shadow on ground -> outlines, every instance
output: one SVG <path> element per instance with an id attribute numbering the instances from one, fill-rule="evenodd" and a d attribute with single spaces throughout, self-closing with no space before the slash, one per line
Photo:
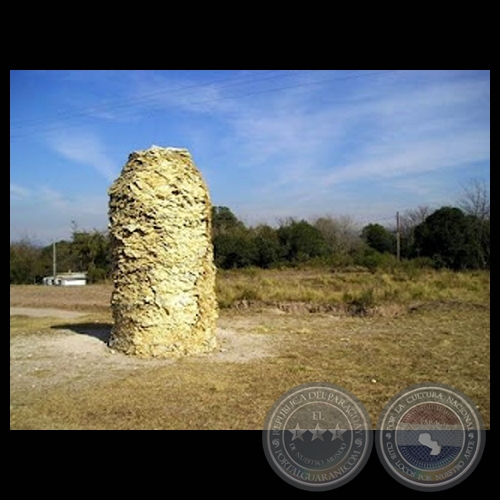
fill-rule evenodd
<path id="1" fill-rule="evenodd" d="M 86 335 L 96 338 L 107 344 L 111 333 L 112 324 L 103 322 L 89 322 L 85 323 L 72 323 L 55 325 L 50 328 L 61 330 L 69 330 L 74 332 L 74 333 Z"/>

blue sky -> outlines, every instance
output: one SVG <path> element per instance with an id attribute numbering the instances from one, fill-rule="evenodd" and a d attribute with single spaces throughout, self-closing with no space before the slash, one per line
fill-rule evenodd
<path id="1" fill-rule="evenodd" d="M 395 214 L 424 204 L 434 208 L 455 204 L 473 178 L 489 184 L 490 166 L 490 71 L 295 70 L 262 70 L 72 71 L 39 70 L 33 71 L 11 71 L 10 100 L 11 104 L 10 163 L 11 240 L 27 238 L 42 244 L 71 236 L 72 220 L 83 230 L 107 228 L 108 190 L 132 151 L 157 146 L 187 147 L 208 185 L 213 205 L 229 206 L 246 224 L 275 223 L 288 217 L 349 216 L 361 226 L 371 222 L 394 225 Z"/>

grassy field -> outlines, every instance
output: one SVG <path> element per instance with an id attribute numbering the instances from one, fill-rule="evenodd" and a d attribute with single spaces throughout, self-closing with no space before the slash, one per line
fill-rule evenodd
<path id="1" fill-rule="evenodd" d="M 217 292 L 220 307 L 219 330 L 220 348 L 215 355 L 177 360 L 137 360 L 111 352 L 102 341 L 109 332 L 111 321 L 109 306 L 111 285 L 91 285 L 80 289 L 33 286 L 11 286 L 11 307 L 58 308 L 82 312 L 83 316 L 74 319 L 11 317 L 11 429 L 261 429 L 267 412 L 278 397 L 292 387 L 301 383 L 324 381 L 339 385 L 357 395 L 366 406 L 375 424 L 381 410 L 392 395 L 409 385 L 428 381 L 445 383 L 464 391 L 478 406 L 488 429 L 490 422 L 490 277 L 486 272 L 455 273 L 444 271 L 403 269 L 392 272 L 333 272 L 322 270 L 250 270 L 218 272 Z"/>

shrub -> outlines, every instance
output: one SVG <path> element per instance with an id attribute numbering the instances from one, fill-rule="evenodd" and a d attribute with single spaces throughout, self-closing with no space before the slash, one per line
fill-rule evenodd
<path id="1" fill-rule="evenodd" d="M 370 289 L 365 290 L 360 293 L 352 295 L 348 292 L 344 293 L 343 299 L 347 306 L 350 313 L 355 316 L 363 316 L 367 315 L 370 309 L 375 305 L 375 301 L 373 288 L 368 288 Z"/>
<path id="2" fill-rule="evenodd" d="M 368 269 L 372 273 L 376 271 L 383 263 L 384 257 L 381 253 L 369 247 L 366 247 L 363 252 L 357 255 L 354 260 L 355 264 L 362 266 Z"/>

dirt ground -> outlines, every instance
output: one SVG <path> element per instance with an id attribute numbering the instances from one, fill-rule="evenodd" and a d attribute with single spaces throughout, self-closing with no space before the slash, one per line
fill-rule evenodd
<path id="1" fill-rule="evenodd" d="M 11 392 L 28 387 L 50 386 L 77 380 L 79 386 L 94 382 L 98 372 L 108 378 L 114 373 L 122 374 L 128 370 L 171 364 L 175 360 L 147 360 L 124 355 L 109 348 L 107 344 L 112 324 L 91 319 L 96 315 L 81 311 L 48 307 L 10 306 L 10 316 L 16 316 L 34 318 L 46 318 L 54 324 L 49 325 L 54 329 L 51 334 L 31 334 L 27 336 L 16 336 L 11 342 Z M 217 333 L 218 348 L 212 353 L 192 358 L 205 362 L 248 362 L 275 355 L 277 351 L 278 337 L 272 337 L 262 334 L 236 332 L 230 329 L 218 328 Z M 63 295 L 58 288 L 44 288 L 42 295 L 40 288 L 22 287 L 11 292 L 11 303 L 62 304 L 67 307 L 97 311 L 102 309 L 102 302 L 109 292 L 109 288 L 100 287 L 97 294 L 91 297 L 88 293 L 90 286 L 83 291 L 68 288 Z M 58 320 L 71 320 L 74 324 L 69 324 L 64 327 L 58 326 Z M 95 367 L 99 365 L 102 369 L 96 372 Z M 16 290 L 23 293 L 16 295 Z M 75 323 L 76 318 L 82 321 Z"/>
<path id="2" fill-rule="evenodd" d="M 59 309 L 49 308 L 40 308 L 18 307 L 10 307 L 10 316 L 17 316 L 40 317 L 51 317 L 61 319 L 72 319 L 84 316 L 84 313 Z"/>
<path id="3" fill-rule="evenodd" d="M 10 373 L 11 429 L 260 429 L 267 410 L 279 395 L 295 385 L 311 381 L 327 381 L 340 385 L 360 397 L 375 421 L 385 404 L 396 392 L 414 383 L 436 381 L 454 386 L 468 395 L 480 406 L 485 423 L 489 428 L 489 307 L 454 302 L 423 304 L 403 312 L 401 308 L 367 317 L 340 316 L 334 312 L 308 313 L 265 307 L 221 311 L 217 329 L 218 347 L 212 354 L 181 359 L 141 359 L 116 352 L 107 346 L 112 322 L 109 307 L 109 287 L 87 287 L 82 291 L 19 286 L 11 288 Z"/>
<path id="4" fill-rule="evenodd" d="M 50 335 L 44 334 L 34 334 L 16 337 L 11 343 L 11 390 L 15 392 L 18 388 L 56 385 L 62 382 L 78 381 L 78 385 L 95 382 L 97 372 L 108 378 L 114 373 L 146 367 L 159 366 L 175 363 L 173 359 L 144 359 L 125 355 L 108 347 L 107 343 L 112 325 L 96 322 L 78 323 L 62 327 L 54 326 L 56 332 Z M 278 354 L 279 337 L 253 333 L 243 334 L 218 327 L 217 332 L 218 348 L 211 353 L 191 358 L 203 362 L 230 362 L 235 363 L 248 362 Z M 28 308 L 12 307 L 10 311 L 11 316 L 24 316 L 36 318 L 71 319 L 86 317 L 84 313 L 48 308 Z M 100 370 L 96 372 L 94 366 L 100 366 Z M 42 372 L 44 377 L 39 377 Z"/>

